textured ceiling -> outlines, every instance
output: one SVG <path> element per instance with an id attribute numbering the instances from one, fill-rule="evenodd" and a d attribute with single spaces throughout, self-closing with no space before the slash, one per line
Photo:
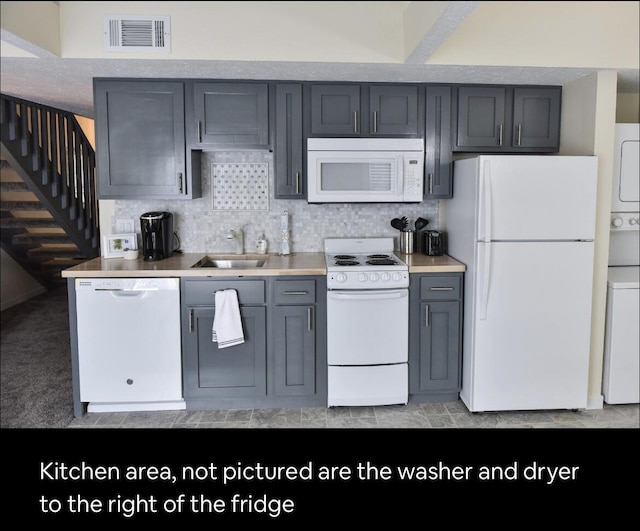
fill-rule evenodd
<path id="1" fill-rule="evenodd" d="M 315 63 L 266 62 L 140 60 L 98 60 L 47 58 L 3 58 L 1 62 L 1 82 L 0 89 L 3 93 L 93 118 L 93 104 L 92 81 L 93 77 L 156 78 L 192 78 L 297 80 L 418 82 L 524 84 L 543 84 L 562 85 L 593 73 L 595 69 L 565 68 L 497 67 L 389 64 Z M 619 92 L 638 92 L 638 70 L 618 71 Z"/>

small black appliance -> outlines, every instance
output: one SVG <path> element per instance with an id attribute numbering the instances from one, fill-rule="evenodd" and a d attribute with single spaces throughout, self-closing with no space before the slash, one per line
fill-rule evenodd
<path id="1" fill-rule="evenodd" d="M 173 240 L 174 236 L 173 225 L 173 215 L 169 212 L 148 212 L 140 216 L 142 246 L 143 261 L 156 261 L 171 257 L 173 253 Z"/>
<path id="2" fill-rule="evenodd" d="M 444 254 L 444 233 L 434 230 L 422 231 L 422 251 L 425 255 L 432 256 L 440 256 Z"/>

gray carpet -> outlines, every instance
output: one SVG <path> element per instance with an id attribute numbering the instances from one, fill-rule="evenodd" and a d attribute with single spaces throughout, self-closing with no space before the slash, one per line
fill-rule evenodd
<path id="1" fill-rule="evenodd" d="M 73 407 L 67 294 L 66 287 L 61 287 L 9 308 L 0 313 L 0 373 L 1 379 L 0 428 L 64 428 L 73 420 Z"/>

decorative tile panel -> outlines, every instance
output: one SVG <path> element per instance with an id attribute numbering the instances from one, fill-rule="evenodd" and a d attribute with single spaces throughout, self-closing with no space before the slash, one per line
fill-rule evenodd
<path id="1" fill-rule="evenodd" d="M 269 209 L 269 163 L 211 163 L 211 182 L 213 210 L 232 211 L 264 211 Z"/>

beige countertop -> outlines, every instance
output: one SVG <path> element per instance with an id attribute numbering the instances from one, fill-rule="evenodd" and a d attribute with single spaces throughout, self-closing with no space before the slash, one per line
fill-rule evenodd
<path id="1" fill-rule="evenodd" d="M 214 276 L 218 277 L 231 276 L 276 276 L 299 275 L 326 275 L 325 254 L 320 252 L 300 252 L 288 256 L 249 254 L 244 255 L 197 253 L 174 254 L 171 258 L 153 262 L 145 262 L 140 258 L 133 260 L 121 258 L 96 258 L 64 270 L 61 274 L 63 278 L 140 277 L 193 277 Z M 436 272 L 458 272 L 465 271 L 464 265 L 448 256 L 433 257 L 417 254 L 398 254 L 409 266 L 409 273 Z M 201 268 L 192 266 L 207 257 L 224 260 L 245 259 L 267 259 L 263 267 L 244 269 L 224 269 L 205 267 Z"/>

